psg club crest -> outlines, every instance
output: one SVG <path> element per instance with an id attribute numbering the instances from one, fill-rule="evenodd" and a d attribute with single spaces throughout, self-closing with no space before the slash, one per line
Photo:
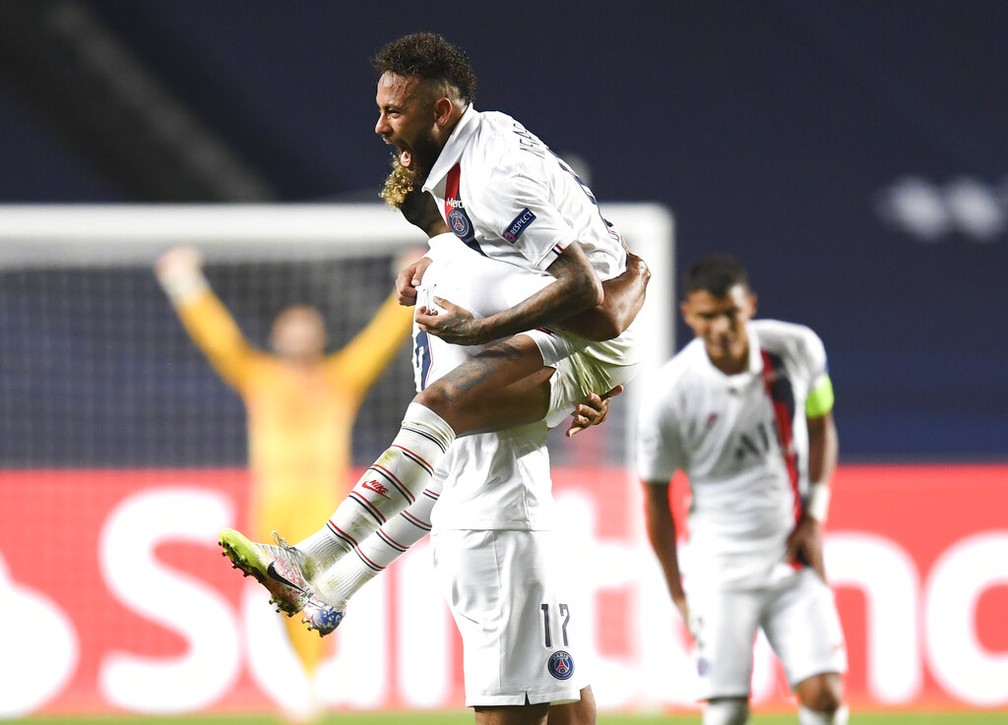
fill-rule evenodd
<path id="1" fill-rule="evenodd" d="M 562 680 L 567 680 L 574 674 L 574 665 L 573 660 L 570 654 L 563 650 L 559 650 L 550 656 L 547 666 L 548 671 L 555 679 Z"/>
<path id="2" fill-rule="evenodd" d="M 454 233 L 465 242 L 471 233 L 471 224 L 464 211 L 457 208 L 451 210 L 448 216 L 448 223 Z"/>

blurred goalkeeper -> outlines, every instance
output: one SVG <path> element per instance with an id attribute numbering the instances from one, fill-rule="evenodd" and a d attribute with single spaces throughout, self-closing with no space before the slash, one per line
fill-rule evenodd
<path id="1" fill-rule="evenodd" d="M 275 528 L 298 540 L 316 531 L 318 511 L 332 510 L 354 484 L 349 478 L 352 427 L 362 399 L 409 337 L 413 311 L 398 304 L 394 294 L 386 299 L 370 322 L 344 348 L 326 355 L 327 336 L 323 316 L 314 306 L 296 305 L 283 309 L 273 322 L 270 339 L 271 353 L 256 348 L 245 338 L 232 316 L 211 289 L 202 271 L 202 258 L 196 249 L 176 246 L 157 260 L 156 275 L 192 339 L 223 380 L 240 394 L 247 412 L 249 460 L 253 485 L 250 494 L 249 525 L 258 537 L 268 540 Z M 310 681 L 322 656 L 322 642 L 294 620 L 285 620 L 290 641 Z"/>

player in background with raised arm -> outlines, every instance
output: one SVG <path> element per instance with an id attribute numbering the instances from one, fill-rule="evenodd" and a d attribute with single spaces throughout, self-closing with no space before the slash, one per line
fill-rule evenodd
<path id="1" fill-rule="evenodd" d="M 799 722 L 803 725 L 846 724 L 848 715 L 842 699 L 841 676 L 846 668 L 845 642 L 823 564 L 821 527 L 827 516 L 831 476 L 837 463 L 837 436 L 832 416 L 833 394 L 822 341 L 809 327 L 772 320 L 752 320 L 757 305 L 744 268 L 731 256 L 712 256 L 695 263 L 684 277 L 681 314 L 697 337 L 660 369 L 638 415 L 637 468 L 645 490 L 645 514 L 648 536 L 663 570 L 671 598 L 695 638 L 704 725 L 740 725 L 747 722 L 754 638 L 759 627 L 782 662 L 789 682 L 799 700 Z M 675 524 L 669 507 L 669 481 L 678 468 L 688 476 L 691 491 L 688 571 L 680 573 Z"/>
<path id="2" fill-rule="evenodd" d="M 594 391 L 608 391 L 629 380 L 639 368 L 640 356 L 633 328 L 607 331 L 605 340 L 593 341 L 561 327 L 565 321 L 604 303 L 604 284 L 627 271 L 627 255 L 621 239 L 601 215 L 594 196 L 568 166 L 515 120 L 501 113 L 479 113 L 472 105 L 476 79 L 465 54 L 439 36 L 422 32 L 393 41 L 376 55 L 378 120 L 375 132 L 396 148 L 398 161 L 411 174 L 413 185 L 431 191 L 448 226 L 466 245 L 481 254 L 551 276 L 551 282 L 516 305 L 481 318 L 437 296 L 438 315 L 419 310 L 416 319 L 421 331 L 452 343 L 488 345 L 418 394 L 408 408 L 398 434 L 318 532 L 293 548 L 254 544 L 232 530 L 221 533 L 221 546 L 236 565 L 255 573 L 284 612 L 305 611 L 321 631 L 332 631 L 331 611 L 305 605 L 314 594 L 310 581 L 419 497 L 457 436 L 512 428 L 544 420 L 554 426 Z"/>
<path id="3" fill-rule="evenodd" d="M 251 481 L 248 520 L 254 535 L 268 540 L 275 529 L 303 539 L 317 528 L 317 511 L 331 509 L 346 495 L 353 482 L 349 479 L 352 427 L 362 400 L 408 337 L 413 316 L 390 295 L 364 329 L 340 350 L 326 355 L 326 328 L 319 310 L 309 305 L 291 305 L 280 312 L 273 322 L 270 338 L 271 352 L 260 350 L 248 341 L 229 312 L 212 290 L 202 271 L 202 255 L 192 247 L 176 247 L 163 254 L 156 264 L 156 275 L 188 333 L 224 382 L 239 394 L 246 408 Z M 322 642 L 297 622 L 287 621 L 287 635 L 307 677 L 311 680 L 322 657 Z"/>

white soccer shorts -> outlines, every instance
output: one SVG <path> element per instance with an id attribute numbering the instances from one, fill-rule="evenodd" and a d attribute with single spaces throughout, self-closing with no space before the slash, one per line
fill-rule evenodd
<path id="1" fill-rule="evenodd" d="M 737 589 L 704 588 L 693 591 L 687 585 L 687 601 L 690 612 L 691 626 L 697 645 L 697 669 L 700 685 L 699 700 L 723 697 L 749 697 L 752 672 L 752 650 L 757 628 L 762 628 L 771 647 L 780 659 L 791 688 L 816 673 L 845 673 L 847 664 L 844 639 L 832 591 L 811 568 L 804 569 L 768 587 Z"/>
<path id="2" fill-rule="evenodd" d="M 577 619 L 586 614 L 570 587 L 562 583 L 551 531 L 442 529 L 432 534 L 435 569 L 462 639 L 464 681 L 467 706 L 502 706 L 544 703 L 559 704 L 579 701 L 581 689 L 588 685 L 584 638 L 579 633 L 586 624 Z"/>
<path id="3" fill-rule="evenodd" d="M 553 428 L 571 414 L 575 406 L 583 402 L 590 393 L 604 394 L 618 385 L 626 383 L 634 377 L 640 368 L 641 353 L 633 325 L 619 337 L 603 342 L 591 342 L 567 333 L 538 329 L 522 333 L 532 338 L 540 351 L 545 366 L 554 368 L 557 372 L 550 378 L 550 399 L 549 410 L 545 419 L 548 427 Z"/>

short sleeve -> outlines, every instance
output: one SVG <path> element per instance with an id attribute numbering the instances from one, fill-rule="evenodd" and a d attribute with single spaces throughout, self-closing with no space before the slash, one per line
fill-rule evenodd
<path id="1" fill-rule="evenodd" d="M 806 400 L 806 414 L 810 417 L 818 417 L 831 410 L 833 402 L 833 391 L 828 372 L 827 358 L 823 342 L 813 330 L 804 326 L 799 326 L 798 360 L 808 392 Z"/>
<path id="2" fill-rule="evenodd" d="M 541 270 L 547 269 L 576 237 L 572 227 L 552 202 L 545 183 L 533 177 L 527 172 L 508 173 L 502 170 L 495 175 L 494 188 L 500 192 L 495 195 L 498 205 L 490 222 L 494 227 L 493 231 L 522 254 L 533 266 Z"/>
<path id="3" fill-rule="evenodd" d="M 821 340 L 815 332 L 806 326 L 798 325 L 794 327 L 798 333 L 796 351 L 796 361 L 803 379 L 809 390 L 813 389 L 820 378 L 828 372 L 825 348 Z"/>
<path id="4" fill-rule="evenodd" d="M 636 448 L 636 465 L 639 478 L 645 482 L 667 483 L 672 477 L 677 469 L 684 466 L 682 447 L 675 425 L 674 406 L 670 405 L 667 395 L 646 397 L 639 410 L 637 421 Z"/>

